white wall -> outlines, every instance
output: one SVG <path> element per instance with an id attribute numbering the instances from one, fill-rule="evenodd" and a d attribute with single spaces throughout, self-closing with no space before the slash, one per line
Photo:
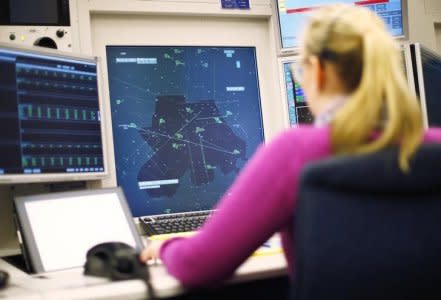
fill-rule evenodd
<path id="1" fill-rule="evenodd" d="M 441 54 L 441 48 L 437 48 L 437 39 L 435 31 L 435 24 L 441 22 L 441 0 L 407 0 L 409 39 L 410 42 L 419 42 L 435 51 L 438 50 Z"/>

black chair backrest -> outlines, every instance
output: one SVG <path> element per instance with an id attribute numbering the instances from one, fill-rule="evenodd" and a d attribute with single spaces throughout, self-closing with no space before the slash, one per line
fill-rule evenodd
<path id="1" fill-rule="evenodd" d="M 353 156 L 337 157 L 309 164 L 305 168 L 300 179 L 298 200 L 295 223 L 295 267 L 294 298 L 298 300 L 329 299 L 441 299 L 441 144 L 422 145 L 411 163 L 410 173 L 406 174 L 400 171 L 397 160 L 397 148 L 384 150 L 374 154 Z M 433 292 L 436 298 L 423 298 Z"/>

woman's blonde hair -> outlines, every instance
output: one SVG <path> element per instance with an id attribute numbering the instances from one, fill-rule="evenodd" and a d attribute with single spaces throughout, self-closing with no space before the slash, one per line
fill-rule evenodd
<path id="1" fill-rule="evenodd" d="M 319 9 L 312 15 L 304 33 L 305 35 L 302 52 L 303 57 L 316 56 L 323 62 L 333 63 L 338 74 L 350 94 L 350 98 L 346 103 L 336 114 L 331 123 L 331 140 L 333 152 L 337 154 L 360 154 L 373 152 L 399 143 L 400 147 L 398 160 L 400 168 L 404 171 L 409 170 L 409 161 L 422 141 L 422 133 L 424 128 L 418 101 L 410 92 L 404 75 L 399 47 L 390 35 L 381 19 L 369 10 L 365 8 L 341 4 L 323 7 Z"/>

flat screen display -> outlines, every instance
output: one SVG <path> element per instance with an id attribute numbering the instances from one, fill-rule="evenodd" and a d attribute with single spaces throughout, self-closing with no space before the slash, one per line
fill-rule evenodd
<path id="1" fill-rule="evenodd" d="M 69 0 L 0 0 L 0 25 L 19 26 L 27 25 L 44 26 L 70 26 L 70 15 Z"/>
<path id="2" fill-rule="evenodd" d="M 0 46 L 0 96 L 2 103 L 0 110 L 0 122 L 2 130 L 0 134 L 0 182 L 16 182 L 27 181 L 84 179 L 89 176 L 93 180 L 94 175 L 105 174 L 101 127 L 101 119 L 97 75 L 97 62 L 92 59 L 61 55 L 51 52 L 41 52 L 30 48 L 14 49 Z M 46 177 L 39 175 L 51 175 Z"/>
<path id="3" fill-rule="evenodd" d="M 42 24 L 46 23 L 53 24 L 58 24 L 58 0 L 31 1 L 27 0 L 14 0 L 10 2 L 10 17 L 15 23 L 20 24 L 32 23 L 33 24 Z"/>
<path id="4" fill-rule="evenodd" d="M 264 138 L 263 132 L 258 73 L 256 62 L 256 48 L 250 47 L 171 46 L 107 46 L 107 61 L 117 182 L 123 188 L 134 217 L 211 209 L 226 191 L 244 165 Z"/>
<path id="5" fill-rule="evenodd" d="M 282 49 L 289 48 L 296 48 L 300 46 L 299 43 L 300 35 L 305 25 L 308 15 L 315 9 L 325 5 L 340 3 L 359 5 L 367 7 L 379 15 L 385 22 L 391 34 L 395 37 L 399 37 L 404 35 L 403 23 L 402 0 L 366 0 L 362 1 L 346 0 L 337 1 L 325 0 L 278 0 L 277 3 L 278 7 L 280 31 L 281 35 L 281 43 Z"/>
<path id="6" fill-rule="evenodd" d="M 284 78 L 284 83 L 285 87 L 289 121 L 290 126 L 295 126 L 299 124 L 309 124 L 313 122 L 313 117 L 309 110 L 303 90 L 298 82 L 296 82 L 293 75 L 291 69 L 291 65 L 296 62 L 283 62 Z"/>

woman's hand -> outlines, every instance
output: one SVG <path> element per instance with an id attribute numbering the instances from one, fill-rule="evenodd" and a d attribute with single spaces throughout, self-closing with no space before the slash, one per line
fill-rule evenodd
<path id="1" fill-rule="evenodd" d="M 164 241 L 150 241 L 148 245 L 140 254 L 140 260 L 145 263 L 150 260 L 155 260 L 159 258 L 160 253 L 160 249 Z"/>

